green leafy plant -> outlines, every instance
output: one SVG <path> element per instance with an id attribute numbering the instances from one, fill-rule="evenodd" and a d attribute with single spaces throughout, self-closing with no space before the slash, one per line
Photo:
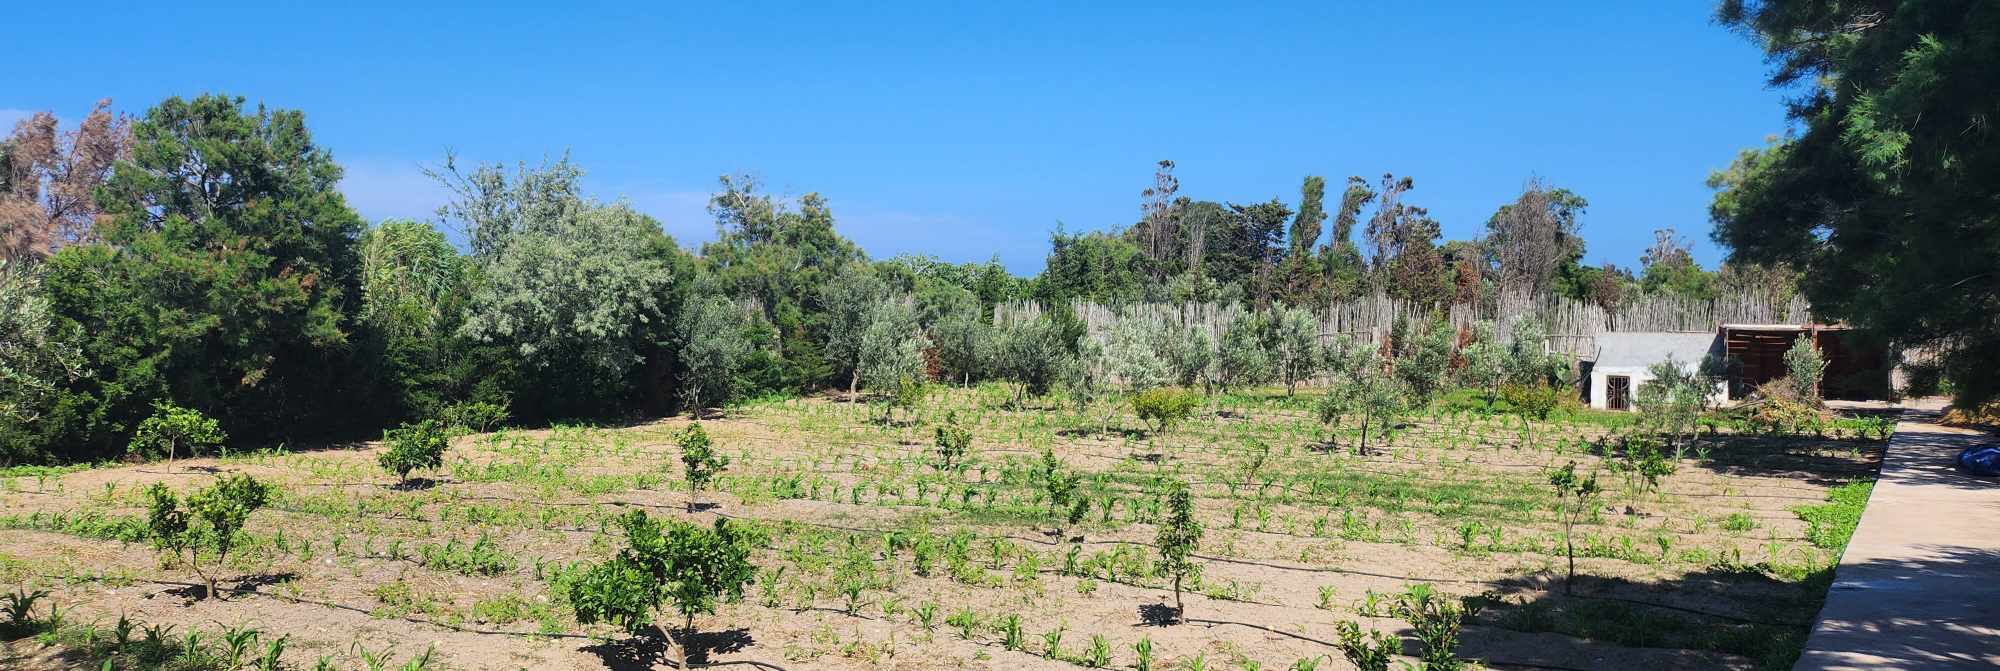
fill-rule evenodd
<path id="1" fill-rule="evenodd" d="M 249 514 L 267 504 L 271 488 L 246 474 L 235 474 L 221 478 L 216 484 L 188 496 L 185 503 L 163 484 L 156 483 L 147 489 L 149 508 L 147 534 L 161 551 L 178 560 L 184 559 L 203 581 L 206 597 L 217 597 L 215 577 L 202 569 L 202 549 L 213 549 L 215 564 L 225 563 Z"/>
<path id="2" fill-rule="evenodd" d="M 1156 540 L 1156 548 L 1159 554 L 1158 571 L 1170 577 L 1175 597 L 1174 622 L 1185 621 L 1182 588 L 1184 579 L 1195 567 L 1191 559 L 1201 540 L 1204 528 L 1196 517 L 1193 499 L 1187 483 L 1180 481 L 1171 481 L 1163 495 L 1166 501 L 1166 518 L 1160 523 Z"/>
<path id="3" fill-rule="evenodd" d="M 191 457 L 199 452 L 220 447 L 228 438 L 217 421 L 196 410 L 179 406 L 167 401 L 157 401 L 154 405 L 154 413 L 141 422 L 128 445 L 128 452 L 146 458 L 156 458 L 162 454 L 166 456 L 170 471 L 176 454 L 184 447 Z"/>
<path id="4" fill-rule="evenodd" d="M 705 430 L 699 422 L 695 422 L 677 436 L 677 441 L 680 447 L 685 477 L 689 485 L 688 512 L 694 512 L 698 493 L 707 487 L 714 477 L 729 466 L 730 459 L 714 450 L 712 442 Z"/>
<path id="5" fill-rule="evenodd" d="M 1200 395 L 1192 391 L 1168 387 L 1158 387 L 1138 392 L 1131 399 L 1135 414 L 1155 433 L 1165 433 L 1175 424 L 1189 417 L 1202 401 Z"/>
<path id="6" fill-rule="evenodd" d="M 448 449 L 452 435 L 451 430 L 442 421 L 426 419 L 415 423 L 407 423 L 398 428 L 384 432 L 384 441 L 388 447 L 378 458 L 378 463 L 385 469 L 395 474 L 405 483 L 409 483 L 409 473 L 419 469 L 434 469 L 442 466 L 444 453 Z"/>
<path id="7" fill-rule="evenodd" d="M 728 521 L 718 519 L 711 529 L 669 520 L 664 526 L 637 509 L 619 518 L 628 545 L 611 559 L 592 567 L 568 585 L 567 597 L 580 623 L 607 622 L 635 635 L 651 626 L 665 636 L 670 648 L 678 651 L 680 668 L 687 668 L 687 650 L 665 626 L 656 624 L 656 612 L 669 603 L 684 617 L 683 630 L 693 632 L 693 619 L 700 614 L 713 613 L 719 601 L 740 599 L 744 586 L 753 580 L 755 570 L 749 559 L 750 545 Z"/>
<path id="8" fill-rule="evenodd" d="M 935 442 L 938 458 L 937 465 L 940 470 L 953 470 L 962 466 L 961 461 L 967 453 L 972 439 L 971 432 L 958 424 L 954 414 L 947 419 L 946 423 L 935 428 Z"/>
<path id="9" fill-rule="evenodd" d="M 1336 622 L 1338 646 L 1346 660 L 1360 671 L 1388 671 L 1394 655 L 1401 651 L 1401 642 L 1395 637 L 1375 629 L 1364 635 L 1359 625 L 1351 621 Z"/>
<path id="10" fill-rule="evenodd" d="M 1549 481 L 1556 491 L 1559 515 L 1563 522 L 1564 543 L 1568 564 L 1568 570 L 1565 582 L 1565 593 L 1572 593 L 1575 574 L 1574 526 L 1592 511 L 1595 498 L 1601 491 L 1595 472 L 1586 477 L 1579 477 L 1576 473 L 1576 462 L 1572 461 L 1550 474 Z"/>
<path id="11" fill-rule="evenodd" d="M 1394 610 L 1395 614 L 1409 622 L 1420 646 L 1419 657 L 1425 671 L 1457 671 L 1463 667 L 1463 662 L 1455 655 L 1464 615 L 1462 603 L 1437 591 L 1429 584 L 1420 583 L 1408 586 L 1404 592 L 1398 595 Z"/>
<path id="12" fill-rule="evenodd" d="M 510 412 L 505 403 L 474 401 L 452 403 L 439 411 L 439 420 L 448 426 L 470 432 L 485 433 L 503 425 L 509 418 Z"/>

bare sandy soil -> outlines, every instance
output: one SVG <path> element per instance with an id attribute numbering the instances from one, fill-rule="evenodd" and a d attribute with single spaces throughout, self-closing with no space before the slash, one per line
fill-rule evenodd
<path id="1" fill-rule="evenodd" d="M 1590 446 L 1614 430 L 1599 420 L 1538 423 L 1525 433 L 1518 419 L 1445 414 L 1411 418 L 1401 434 L 1359 456 L 1351 430 L 1329 435 L 1307 411 L 1274 399 L 1249 401 L 1157 436 L 1107 409 L 1082 420 L 1067 410 L 1002 408 L 986 394 L 954 390 L 892 424 L 873 423 L 865 406 L 819 399 L 754 404 L 703 424 L 734 464 L 691 514 L 673 439 L 684 418 L 620 427 L 506 431 L 460 438 L 431 482 L 403 488 L 375 465 L 376 444 L 87 470 L 44 479 L 12 478 L 0 493 L 0 581 L 47 590 L 72 622 L 172 624 L 177 635 L 248 625 L 287 641 L 291 667 L 361 668 L 361 653 L 392 649 L 396 666 L 430 648 L 438 669 L 582 669 L 662 667 L 659 642 L 575 622 L 558 586 L 578 563 L 604 559 L 623 542 L 610 520 L 629 509 L 706 524 L 717 515 L 750 523 L 771 539 L 753 558 L 761 572 L 742 600 L 697 619 L 693 646 L 704 663 L 791 669 L 1072 669 L 1087 664 L 1098 638 L 1113 668 L 1135 668 L 1142 638 L 1152 643 L 1152 668 L 1281 669 L 1317 657 L 1323 670 L 1349 668 L 1334 645 L 1339 620 L 1408 637 L 1408 624 L 1389 615 L 1388 597 L 1419 581 L 1475 601 L 1458 654 L 1494 668 L 1641 669 L 1753 669 L 1768 664 L 1769 638 L 1802 635 L 1825 590 L 1811 575 L 1838 558 L 1809 542 L 1795 507 L 1822 502 L 1831 486 L 1873 477 L 1880 441 L 1711 435 L 1654 491 L 1640 491 Z M 142 488 L 158 481 L 188 491 L 225 472 L 247 472 L 278 487 L 272 505 L 251 517 L 247 547 L 220 569 L 227 599 L 193 599 L 196 574 L 118 536 L 144 516 Z M 1154 477 L 1178 477 L 1193 484 L 1204 525 L 1200 585 L 1185 595 L 1188 624 L 1156 622 L 1174 596 L 1153 568 Z M 1569 460 L 1599 474 L 1608 491 L 1579 529 L 1576 594 L 1564 595 L 1562 533 L 1545 473 Z M 1046 515 L 1031 465 L 1044 447 L 1085 476 L 1088 513 L 1073 527 Z M 0 649 L 0 668 L 97 668 L 72 640 L 50 646 L 29 637 Z M 958 473 L 933 467 L 931 430 L 950 412 L 974 430 L 973 465 Z M 483 539 L 482 570 L 424 557 L 459 557 Z M 1010 643 L 1004 622 L 1017 617 L 1022 641 Z M 1044 634 L 1062 631 L 1053 656 Z M 1111 423 L 1115 432 L 1073 428 Z"/>

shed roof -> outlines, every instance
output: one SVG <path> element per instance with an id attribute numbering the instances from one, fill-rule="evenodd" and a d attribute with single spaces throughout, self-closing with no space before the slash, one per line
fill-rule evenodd
<path id="1" fill-rule="evenodd" d="M 1717 334 L 1710 332 L 1605 332 L 1595 336 L 1596 350 L 1595 366 L 1599 369 L 1617 367 L 1643 368 L 1664 360 L 1670 355 L 1678 362 L 1697 366 L 1705 356 L 1716 351 L 1718 344 Z"/>

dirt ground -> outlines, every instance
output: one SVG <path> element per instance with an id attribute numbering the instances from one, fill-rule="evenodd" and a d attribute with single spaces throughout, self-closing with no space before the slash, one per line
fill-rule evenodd
<path id="1" fill-rule="evenodd" d="M 1318 658 L 1322 669 L 1349 669 L 1334 643 L 1340 620 L 1404 636 L 1406 654 L 1418 652 L 1407 623 L 1384 604 L 1416 582 L 1475 601 L 1458 653 L 1493 668 L 1642 669 L 1751 669 L 1769 666 L 1768 638 L 1802 635 L 1826 588 L 1815 576 L 1839 557 L 1811 542 L 1795 507 L 1823 502 L 1833 486 L 1874 477 L 1879 439 L 1708 435 L 1653 492 L 1634 485 L 1595 445 L 1622 430 L 1613 421 L 1567 420 L 1523 426 L 1518 418 L 1444 413 L 1409 418 L 1399 434 L 1359 455 L 1353 427 L 1328 431 L 1299 400 L 1249 398 L 1156 436 L 1113 409 L 1006 408 L 985 391 L 940 392 L 893 422 L 874 421 L 870 407 L 820 398 L 756 403 L 702 423 L 733 464 L 691 514 L 674 439 L 686 418 L 606 428 L 564 427 L 462 436 L 431 479 L 407 488 L 376 466 L 377 444 L 184 460 L 7 480 L 0 497 L 0 581 L 48 591 L 72 623 L 173 625 L 176 635 L 252 625 L 268 640 L 285 635 L 291 667 L 365 668 L 362 656 L 390 649 L 396 667 L 430 649 L 437 669 L 578 669 L 663 667 L 660 642 L 576 622 L 557 587 L 579 562 L 600 561 L 623 543 L 611 520 L 628 509 L 706 524 L 721 515 L 770 534 L 743 599 L 695 620 L 697 661 L 785 669 L 1068 669 L 1088 665 L 1098 640 L 1111 668 L 1136 668 L 1142 638 L 1152 644 L 1152 668 L 1280 669 Z M 219 569 L 227 599 L 194 599 L 195 571 L 163 561 L 128 529 L 144 517 L 142 489 L 158 481 L 187 492 L 226 472 L 246 472 L 277 487 L 272 504 L 251 517 L 246 546 Z M 1185 594 L 1187 624 L 1158 623 L 1174 596 L 1153 565 L 1154 478 L 1190 481 L 1205 528 L 1199 586 Z M 1576 535 L 1578 581 L 1565 590 L 1563 539 L 1546 473 L 1572 460 L 1608 488 Z M 1043 448 L 1083 475 L 1087 512 L 1075 526 L 1047 515 L 1033 471 Z M 28 637 L 0 649 L 0 668 L 98 668 L 70 639 L 53 646 Z M 972 465 L 958 472 L 935 467 L 931 431 L 949 417 L 973 430 Z M 425 558 L 458 555 L 483 539 L 483 570 Z M 943 548 L 935 566 L 919 567 L 916 547 Z M 1003 622 L 1017 617 L 1022 641 L 1011 645 Z M 1053 660 L 1044 634 L 1062 631 Z"/>

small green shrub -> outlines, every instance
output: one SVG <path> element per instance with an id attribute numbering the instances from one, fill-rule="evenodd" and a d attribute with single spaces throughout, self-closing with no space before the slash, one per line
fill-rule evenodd
<path id="1" fill-rule="evenodd" d="M 148 532 L 158 549 L 176 559 L 185 559 L 203 580 L 207 597 L 216 597 L 216 578 L 202 568 L 202 550 L 211 549 L 214 553 L 214 565 L 225 563 L 240 531 L 250 514 L 268 503 L 270 487 L 245 474 L 234 474 L 223 478 L 210 487 L 188 496 L 185 503 L 163 484 L 156 483 L 146 490 L 149 501 Z"/>
<path id="2" fill-rule="evenodd" d="M 448 405 L 439 412 L 439 419 L 448 426 L 471 432 L 484 433 L 504 424 L 508 419 L 510 414 L 506 405 L 501 403 L 468 401 Z"/>
<path id="3" fill-rule="evenodd" d="M 410 473 L 419 469 L 435 469 L 443 464 L 443 455 L 448 448 L 452 435 L 445 423 L 435 420 L 424 420 L 413 424 L 405 424 L 398 428 L 384 431 L 384 441 L 389 448 L 378 456 L 378 463 L 385 469 L 395 474 L 404 482 L 408 483 Z"/>
<path id="4" fill-rule="evenodd" d="M 1200 395 L 1194 392 L 1176 388 L 1160 387 L 1145 390 L 1133 395 L 1132 402 L 1135 414 L 1155 432 L 1166 432 L 1176 423 L 1189 417 L 1202 401 Z"/>
<path id="5" fill-rule="evenodd" d="M 195 410 L 179 406 L 167 401 L 159 401 L 154 404 L 155 413 L 141 422 L 128 446 L 128 453 L 148 459 L 166 456 L 170 468 L 177 452 L 184 447 L 191 457 L 202 451 L 218 448 L 228 439 L 217 421 Z"/>
<path id="6" fill-rule="evenodd" d="M 713 443 L 700 423 L 695 422 L 677 436 L 677 440 L 680 447 L 685 477 L 689 486 L 688 512 L 694 512 L 698 493 L 709 485 L 715 476 L 729 465 L 731 459 L 716 452 L 713 448 Z"/>

